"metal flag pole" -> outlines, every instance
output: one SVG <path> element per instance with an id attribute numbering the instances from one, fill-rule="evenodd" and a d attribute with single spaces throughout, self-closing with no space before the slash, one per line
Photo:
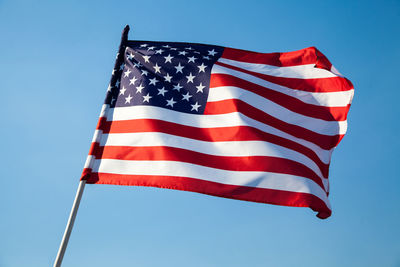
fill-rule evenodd
<path id="1" fill-rule="evenodd" d="M 64 234 L 53 266 L 56 267 L 60 267 L 66 250 L 75 220 L 86 183 L 86 180 L 81 180 L 78 187 L 76 195 L 70 214 Z M 115 64 L 114 69 L 117 69 L 123 59 L 123 56 L 126 43 L 128 39 L 129 25 L 126 25 L 122 33 L 121 41 L 117 57 Z M 113 74 L 110 84 L 115 84 L 117 78 Z"/>
<path id="2" fill-rule="evenodd" d="M 86 182 L 86 180 L 81 180 L 78 187 L 76 195 L 67 224 L 61 243 L 59 249 L 54 265 L 54 267 L 58 267 L 62 265 L 61 264 L 69 239 L 74 223 L 79 206 L 82 196 Z"/>

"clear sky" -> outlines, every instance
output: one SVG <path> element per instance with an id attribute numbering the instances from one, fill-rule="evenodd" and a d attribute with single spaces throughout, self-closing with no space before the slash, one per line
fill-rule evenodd
<path id="1" fill-rule="evenodd" d="M 315 46 L 327 56 L 340 72 L 352 81 L 355 87 L 355 95 L 348 119 L 349 125 L 347 134 L 334 153 L 330 171 L 332 215 L 328 220 L 319 220 L 310 209 L 285 207 L 233 200 L 186 192 L 151 188 L 102 185 L 87 185 L 65 257 L 63 266 L 277 266 L 364 266 L 400 266 L 400 161 L 399 121 L 400 1 L 148 1 L 36 1 L 0 0 L 0 84 L 2 109 L 0 137 L 1 152 L 0 207 L 0 267 L 50 266 L 54 261 L 72 204 L 111 73 L 122 30 L 127 23 L 131 26 L 130 39 L 199 42 L 263 52 L 284 52 Z"/>

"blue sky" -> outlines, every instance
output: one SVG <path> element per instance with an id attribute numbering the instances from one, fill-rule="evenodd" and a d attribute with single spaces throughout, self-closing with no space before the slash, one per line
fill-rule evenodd
<path id="1" fill-rule="evenodd" d="M 127 24 L 131 25 L 130 39 L 199 42 L 263 52 L 284 52 L 315 46 L 327 56 L 340 72 L 352 81 L 356 91 L 350 112 L 348 133 L 333 154 L 330 176 L 333 216 L 326 220 L 319 220 L 310 209 L 283 207 L 218 198 L 194 193 L 151 188 L 98 185 L 87 185 L 64 261 L 63 266 L 367 266 L 400 266 L 400 242 L 399 107 L 398 64 L 400 57 L 400 1 L 209 1 L 34 1 L 0 0 L 0 84 L 3 112 L 0 118 L 1 169 L 0 190 L 0 266 L 50 266 L 55 258 L 73 200 L 110 76 L 122 29 Z"/>

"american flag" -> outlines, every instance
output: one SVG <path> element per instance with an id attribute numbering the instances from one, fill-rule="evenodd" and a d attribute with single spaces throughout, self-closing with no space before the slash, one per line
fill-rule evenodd
<path id="1" fill-rule="evenodd" d="M 189 191 L 235 199 L 289 206 L 308 207 L 317 212 L 319 218 L 327 218 L 332 214 L 328 196 L 329 191 L 328 172 L 332 152 L 345 134 L 347 127 L 346 119 L 354 91 L 351 82 L 338 73 L 325 56 L 314 47 L 286 53 L 259 53 L 211 45 L 171 42 L 127 41 L 118 56 L 89 154 L 81 179 L 89 183 L 157 187 Z"/>

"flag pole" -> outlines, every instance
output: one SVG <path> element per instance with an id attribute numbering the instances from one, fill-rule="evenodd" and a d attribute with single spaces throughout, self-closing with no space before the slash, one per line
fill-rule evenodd
<path id="1" fill-rule="evenodd" d="M 56 258 L 53 267 L 60 267 L 66 250 L 75 220 L 84 190 L 86 184 L 86 180 L 82 179 L 79 184 L 73 204 L 67 224 Z M 126 25 L 122 33 L 120 46 L 119 47 L 117 58 L 115 64 L 114 69 L 117 69 L 123 59 L 123 56 L 126 43 L 128 39 L 129 25 Z M 113 74 L 110 84 L 115 84 L 116 78 Z"/>
<path id="2" fill-rule="evenodd" d="M 58 267 L 61 266 L 62 261 L 70 236 L 74 223 L 77 213 L 82 196 L 86 182 L 86 180 L 81 180 L 79 184 L 75 198 L 67 224 L 61 243 L 59 249 L 56 259 L 54 263 L 54 267 Z"/>

